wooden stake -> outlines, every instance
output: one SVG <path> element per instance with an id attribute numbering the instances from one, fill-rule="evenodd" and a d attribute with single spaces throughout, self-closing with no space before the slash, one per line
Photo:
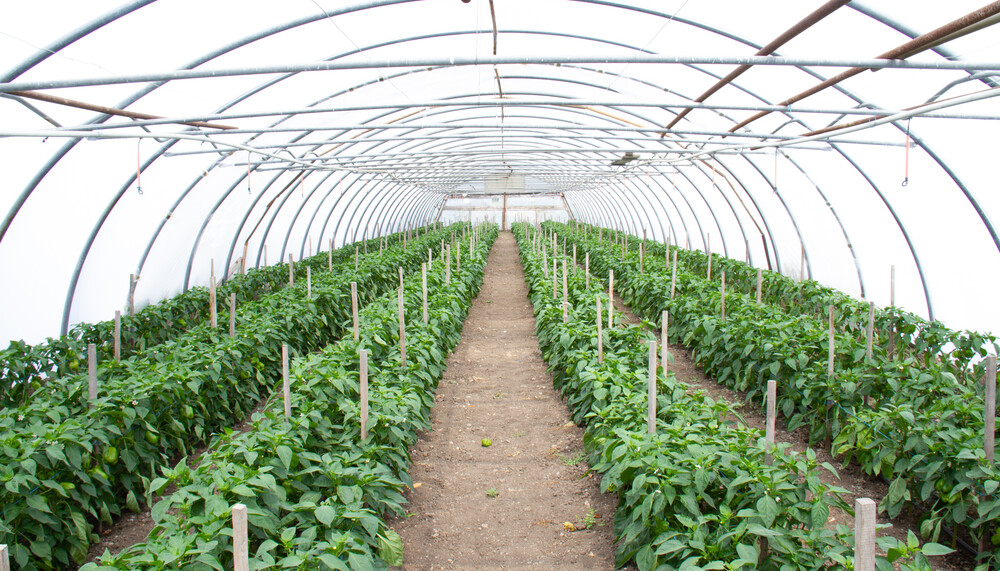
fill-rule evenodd
<path id="1" fill-rule="evenodd" d="M 724 323 L 726 319 L 726 293 L 725 289 L 726 284 L 725 277 L 725 273 L 724 269 L 721 273 L 720 285 L 721 303 L 721 319 Z"/>
<path id="2" fill-rule="evenodd" d="M 800 281 L 805 281 L 806 277 L 805 272 L 805 251 L 804 244 L 801 245 L 800 266 Z"/>
<path id="3" fill-rule="evenodd" d="M 217 304 L 217 298 L 216 281 L 213 275 L 210 279 L 209 297 L 210 313 L 210 325 L 213 329 L 217 327 L 218 323 L 217 322 L 218 313 Z"/>
<path id="4" fill-rule="evenodd" d="M 563 262 L 562 266 L 563 270 L 563 322 L 568 323 L 568 275 L 566 258 L 563 258 Z"/>
<path id="5" fill-rule="evenodd" d="M 450 244 L 446 246 L 445 251 L 446 264 L 445 271 L 445 286 L 450 285 L 451 265 L 451 246 Z"/>
<path id="6" fill-rule="evenodd" d="M 756 295 L 756 300 L 758 307 L 762 302 L 762 269 L 758 268 L 757 272 Z"/>
<path id="7" fill-rule="evenodd" d="M 307 265 L 306 269 L 307 285 L 307 299 L 311 300 L 311 267 Z"/>
<path id="8" fill-rule="evenodd" d="M 368 351 L 363 348 L 360 352 L 360 412 L 361 440 L 365 440 L 367 436 L 367 431 L 369 411 L 368 362 Z"/>
<path id="9" fill-rule="evenodd" d="M 644 239 L 640 244 L 639 254 L 640 262 L 640 274 L 644 274 L 644 260 L 645 240 L 645 236 Z"/>
<path id="10" fill-rule="evenodd" d="M 359 268 L 359 249 L 356 245 L 355 252 L 355 270 L 357 271 Z"/>
<path id="11" fill-rule="evenodd" d="M 613 327 L 613 310 L 614 288 L 614 273 L 613 269 L 609 269 L 609 291 L 608 314 L 608 327 L 609 329 Z"/>
<path id="12" fill-rule="evenodd" d="M 460 271 L 461 269 L 461 248 L 457 247 L 455 251 L 456 257 L 456 271 Z"/>
<path id="13" fill-rule="evenodd" d="M 93 401 L 97 399 L 97 364 L 96 345 L 92 343 L 87 345 L 88 357 L 88 389 L 89 400 Z"/>
<path id="14" fill-rule="evenodd" d="M 656 340 L 649 341 L 649 353 L 648 388 L 647 433 L 651 435 L 656 434 L 656 399 L 657 391 L 656 382 L 657 376 L 656 372 L 657 366 L 657 355 Z"/>
<path id="15" fill-rule="evenodd" d="M 577 244 L 574 243 L 573 246 L 572 265 L 574 278 L 577 274 Z"/>
<path id="16" fill-rule="evenodd" d="M 422 267 L 422 313 L 423 321 L 426 325 L 429 321 L 428 310 L 427 274 L 427 270 L 428 264 L 423 262 Z"/>
<path id="17" fill-rule="evenodd" d="M 284 409 L 286 420 L 290 420 L 291 414 L 290 389 L 289 372 L 289 365 L 288 344 L 282 344 L 282 369 L 283 389 Z"/>
<path id="18" fill-rule="evenodd" d="M 599 363 L 603 363 L 603 339 L 602 324 L 603 326 L 601 303 L 600 297 L 596 295 L 596 316 L 598 352 L 598 359 Z"/>
<path id="19" fill-rule="evenodd" d="M 135 304 L 134 302 L 137 279 L 135 274 L 130 274 L 130 285 L 129 289 L 128 302 L 129 316 L 134 318 L 135 310 Z"/>
<path id="20" fill-rule="evenodd" d="M 896 335 L 894 326 L 890 326 L 888 345 L 887 352 L 888 350 L 888 356 L 890 360 L 894 358 Z M 890 265 L 890 306 L 895 308 L 895 265 Z"/>
<path id="21" fill-rule="evenodd" d="M 835 333 L 833 317 L 834 317 L 834 307 L 830 304 L 829 309 L 828 355 L 828 377 L 832 382 L 835 372 Z M 830 419 L 830 413 L 832 409 L 832 402 L 827 402 L 825 407 L 826 413 L 826 427 L 825 450 L 830 451 L 832 444 L 833 428 Z"/>
<path id="22" fill-rule="evenodd" d="M 590 290 L 589 289 L 590 285 L 589 259 L 589 252 L 585 252 L 585 269 L 586 289 Z"/>
<path id="23" fill-rule="evenodd" d="M 994 464 L 995 444 L 996 398 L 997 356 L 992 354 L 988 356 L 985 386 L 985 451 L 987 463 L 990 465 Z"/>
<path id="24" fill-rule="evenodd" d="M 400 365 L 405 367 L 407 363 L 406 358 L 405 325 L 405 317 L 403 296 L 404 296 L 403 288 L 401 285 L 398 290 L 398 308 L 399 330 L 400 356 Z"/>
<path id="25" fill-rule="evenodd" d="M 660 359 L 663 370 L 664 378 L 668 379 L 668 363 L 669 351 L 668 336 L 669 314 L 667 310 L 662 311 L 661 324 L 661 357 Z"/>
<path id="26" fill-rule="evenodd" d="M 874 328 L 874 324 L 875 306 L 874 302 L 869 302 L 869 310 L 868 321 L 866 331 L 866 355 L 870 360 L 873 356 Z"/>
<path id="27" fill-rule="evenodd" d="M 402 266 L 398 267 L 399 287 L 402 288 L 404 287 L 404 271 L 402 267 L 400 267 Z"/>
<path id="28" fill-rule="evenodd" d="M 263 247 L 263 260 L 265 268 L 268 265 L 267 260 L 267 247 L 266 243 Z"/>
<path id="29" fill-rule="evenodd" d="M 328 252 L 328 271 L 332 271 L 332 245 L 331 243 L 331 248 Z"/>
<path id="30" fill-rule="evenodd" d="M 869 498 L 858 498 L 855 502 L 855 546 L 854 567 L 855 571 L 875 571 L 875 566 L 876 502 Z"/>
<path id="31" fill-rule="evenodd" d="M 710 237 L 710 232 L 707 236 L 707 240 L 706 244 L 707 250 L 707 260 L 708 258 L 707 267 L 707 275 L 706 279 L 711 281 L 712 259 L 712 255 Z"/>
<path id="32" fill-rule="evenodd" d="M 673 254 L 673 270 L 671 284 L 671 299 L 674 299 L 675 295 L 676 284 L 677 274 L 677 251 L 675 250 Z"/>
<path id="33" fill-rule="evenodd" d="M 234 571 L 249 571 L 249 548 L 248 539 L 247 508 L 245 504 L 235 504 L 232 508 L 233 544 L 233 559 Z"/>
<path id="34" fill-rule="evenodd" d="M 229 333 L 230 337 L 235 337 L 236 313 L 236 294 L 231 292 L 229 300 Z"/>
<path id="35" fill-rule="evenodd" d="M 352 281 L 351 284 L 351 298 L 352 314 L 353 336 L 355 341 L 359 341 L 359 323 L 358 300 L 357 283 Z"/>
<path id="36" fill-rule="evenodd" d="M 765 461 L 766 465 L 771 465 L 773 460 L 771 450 L 775 443 L 776 402 L 776 380 L 768 380 L 766 397 L 767 401 L 766 410 L 766 433 L 767 451 L 765 454 Z"/>
<path id="37" fill-rule="evenodd" d="M 116 362 L 120 362 L 121 358 L 121 313 L 120 309 L 115 311 L 114 334 L 114 357 Z"/>
<path id="38" fill-rule="evenodd" d="M 553 259 L 552 276 L 552 293 L 553 299 L 558 299 L 558 261 L 554 255 Z"/>
<path id="39" fill-rule="evenodd" d="M 542 259 L 543 257 L 542 263 L 543 273 L 546 280 L 549 277 L 548 272 L 547 249 L 547 248 L 542 248 Z"/>

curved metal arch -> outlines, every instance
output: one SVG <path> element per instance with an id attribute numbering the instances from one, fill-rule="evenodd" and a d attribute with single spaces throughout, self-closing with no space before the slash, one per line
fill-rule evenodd
<path id="1" fill-rule="evenodd" d="M 349 224 L 347 233 L 351 235 L 350 241 L 354 242 L 367 239 L 368 235 L 367 225 L 359 223 L 366 219 L 370 209 L 380 197 L 384 194 L 383 200 L 391 201 L 401 190 L 405 190 L 404 186 L 395 181 L 385 180 L 378 184 L 369 185 L 365 193 L 357 195 L 357 202 L 352 201 L 345 206 L 345 211 L 350 210 L 348 219 L 353 225 Z M 357 237 L 360 231 L 361 237 Z"/>

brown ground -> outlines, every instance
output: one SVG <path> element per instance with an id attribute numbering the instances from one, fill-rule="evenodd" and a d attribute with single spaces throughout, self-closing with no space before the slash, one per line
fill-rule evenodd
<path id="1" fill-rule="evenodd" d="M 705 392 L 715 400 L 733 404 L 745 424 L 763 431 L 765 427 L 766 417 L 758 403 L 748 403 L 744 395 L 720 384 L 714 379 L 707 376 L 692 360 L 690 351 L 681 345 L 669 343 L 669 351 L 673 358 L 670 368 L 679 380 Z M 855 464 L 842 469 L 842 459 L 834 458 L 821 445 L 813 448 L 820 462 L 828 462 L 838 470 L 839 479 L 826 470 L 819 470 L 820 477 L 826 484 L 846 489 L 849 493 L 842 496 L 847 503 L 852 506 L 857 498 L 870 498 L 879 503 L 888 492 L 888 484 L 862 473 Z M 883 514 L 879 514 L 878 524 L 890 524 L 894 527 L 878 530 L 878 535 L 890 535 L 905 541 L 909 529 L 920 537 L 918 516 L 904 511 L 893 523 Z M 808 431 L 805 427 L 792 432 L 787 431 L 779 411 L 775 428 L 775 440 L 780 443 L 790 443 L 792 449 L 804 453 L 808 447 Z M 975 565 L 972 558 L 960 551 L 949 556 L 930 558 L 934 568 L 943 571 L 960 571 L 972 569 Z M 828 526 L 845 525 L 854 527 L 854 518 L 848 513 L 832 509 Z M 614 301 L 616 308 L 625 314 L 626 321 L 638 324 L 643 321 L 633 314 L 616 294 Z M 949 544 L 951 539 L 943 534 L 940 543 Z M 656 330 L 658 339 L 661 331 Z"/>
<path id="2" fill-rule="evenodd" d="M 514 238 L 507 232 L 501 234 L 489 255 L 484 284 L 464 326 L 462 340 L 452 357 L 438 390 L 430 431 L 424 434 L 414 448 L 411 474 L 415 487 L 409 494 L 409 515 L 391 523 L 404 540 L 404 569 L 614 569 L 612 521 L 617 497 L 599 492 L 599 475 L 590 475 L 582 455 L 582 429 L 572 423 L 542 359 L 534 331 L 535 323 Z M 569 532 L 565 522 L 582 529 Z M 493 440 L 490 447 L 481 446 L 483 439 Z M 592 514 L 590 529 L 586 529 L 588 514 Z"/>

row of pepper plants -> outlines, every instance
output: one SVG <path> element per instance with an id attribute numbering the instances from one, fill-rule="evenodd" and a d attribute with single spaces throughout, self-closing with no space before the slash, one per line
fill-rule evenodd
<path id="1" fill-rule="evenodd" d="M 409 450 L 419 431 L 428 429 L 433 395 L 444 370 L 446 357 L 458 343 L 467 311 L 482 282 L 486 256 L 496 236 L 496 226 L 481 229 L 484 239 L 477 241 L 472 258 L 453 271 L 447 285 L 443 263 L 437 260 L 428 271 L 428 323 L 423 323 L 420 275 L 408 277 L 404 289 L 407 364 L 400 363 L 396 291 L 389 293 L 369 304 L 361 314 L 359 341 L 350 336 L 314 354 L 297 359 L 291 369 L 292 417 L 286 420 L 281 396 L 273 396 L 245 432 L 221 434 L 193 469 L 184 460 L 149 483 L 150 497 L 173 485 L 174 491 L 154 504 L 151 512 L 156 524 L 147 541 L 84 566 L 81 571 L 104 569 L 140 570 L 167 569 L 193 570 L 232 569 L 232 526 L 229 507 L 238 502 L 248 506 L 251 568 L 316 569 L 382 569 L 402 563 L 402 540 L 384 523 L 385 514 L 402 514 L 403 490 L 409 485 Z M 368 435 L 363 441 L 360 434 L 359 352 L 369 350 L 369 408 Z"/>
<path id="2" fill-rule="evenodd" d="M 823 288 L 809 282 L 793 285 L 788 278 L 762 272 L 774 295 L 756 304 L 756 270 L 736 261 L 712 255 L 712 280 L 707 279 L 708 258 L 704 253 L 673 249 L 679 257 L 675 284 L 664 245 L 647 242 L 640 270 L 638 240 L 631 237 L 623 257 L 620 246 L 601 242 L 599 234 L 612 231 L 551 226 L 568 235 L 589 252 L 596 272 L 615 271 L 623 300 L 641 317 L 657 323 L 663 310 L 670 311 L 670 335 L 693 349 L 697 363 L 720 382 L 743 392 L 762 406 L 766 380 L 778 380 L 778 403 L 789 431 L 807 425 L 812 442 L 830 437 L 834 453 L 843 455 L 845 466 L 856 461 L 867 474 L 884 477 L 890 488 L 880 507 L 894 518 L 908 505 L 922 515 L 921 534 L 938 542 L 945 524 L 953 527 L 953 548 L 962 527 L 974 544 L 984 536 L 996 546 L 1000 541 L 996 525 L 1000 515 L 1000 503 L 994 495 L 1000 482 L 1000 470 L 986 463 L 984 447 L 984 390 L 980 384 L 982 365 L 971 363 L 974 356 L 983 356 L 995 339 L 971 332 L 943 332 L 940 325 L 905 328 L 897 338 L 897 349 L 891 356 L 881 342 L 874 344 L 871 358 L 867 356 L 865 333 L 869 307 L 842 294 L 820 293 Z M 920 321 L 895 308 L 875 314 L 885 341 L 898 325 Z M 834 376 L 828 374 L 829 329 L 827 307 L 816 317 L 814 305 L 824 302 L 833 303 L 835 330 Z M 995 549 L 979 554 L 980 568 L 1000 566 L 1000 554 Z M 722 296 L 719 280 L 724 269 L 726 278 L 725 319 L 721 316 Z M 796 287 L 811 293 L 796 297 Z M 809 299 L 800 307 L 795 301 Z"/>
<path id="3" fill-rule="evenodd" d="M 648 342 L 654 339 L 644 327 L 622 324 L 603 332 L 604 361 L 598 362 L 595 299 L 608 308 L 608 298 L 599 279 L 592 279 L 589 289 L 584 273 L 569 276 L 569 312 L 564 322 L 561 291 L 555 296 L 541 259 L 553 259 L 534 250 L 535 239 L 529 226 L 514 226 L 537 319 L 536 329 L 543 354 L 553 372 L 554 382 L 570 406 L 575 421 L 587 424 L 584 439 L 593 469 L 602 474 L 602 490 L 617 493 L 620 502 L 614 518 L 618 566 L 633 560 L 639 569 L 846 569 L 852 565 L 852 532 L 842 525 L 835 530 L 826 528 L 831 507 L 850 511 L 838 494 L 845 491 L 825 485 L 819 477 L 819 470 L 836 471 L 827 464 L 820 465 L 811 449 L 805 455 L 789 450 L 786 443 L 771 448 L 773 462 L 765 462 L 766 442 L 761 432 L 729 420 L 738 416 L 730 404 L 707 397 L 657 369 L 656 435 L 647 434 Z M 890 537 L 879 542 L 892 553 L 879 559 L 879 569 L 892 569 L 892 560 L 904 564 L 903 569 L 930 569 L 926 556 L 951 551 L 937 544 L 901 543 Z M 767 541 L 767 552 L 762 556 L 762 539 Z"/>
<path id="4" fill-rule="evenodd" d="M 281 345 L 286 342 L 294 354 L 310 353 L 341 337 L 351 326 L 350 281 L 358 282 L 359 303 L 365 304 L 398 284 L 397 267 L 417 272 L 429 248 L 437 248 L 441 239 L 450 239 L 450 227 L 412 241 L 406 249 L 400 242 L 379 254 L 364 256 L 355 271 L 353 259 L 331 272 L 318 273 L 312 284 L 312 297 L 307 299 L 305 282 L 271 292 L 244 308 L 235 338 L 204 323 L 121 364 L 122 374 L 102 380 L 98 399 L 88 404 L 85 385 L 60 387 L 60 392 L 78 396 L 54 404 L 51 392 L 0 418 L 0 483 L 0 543 L 10 544 L 11 554 L 22 569 L 59 569 L 83 560 L 94 537 L 94 526 L 108 524 L 125 509 L 138 510 L 151 479 L 168 464 L 219 431 L 239 421 L 265 396 L 281 373 Z"/>
<path id="5" fill-rule="evenodd" d="M 106 342 L 114 336 L 114 319 L 93 323 L 82 323 L 75 326 L 65 335 L 34 345 L 15 340 L 0 353 L 0 406 L 10 407 L 28 402 L 32 394 L 51 384 L 58 384 L 63 377 L 85 375 L 87 344 L 97 344 L 99 361 L 110 361 L 114 358 L 113 345 Z M 127 359 L 138 353 L 184 334 L 192 327 L 209 319 L 209 287 L 196 286 L 180 294 L 141 309 L 133 315 L 121 315 L 121 358 Z M 288 264 L 278 264 L 249 270 L 243 274 L 236 274 L 223 281 L 216 289 L 222 323 L 228 315 L 224 309 L 230 294 L 234 294 L 241 305 L 258 299 L 270 291 L 280 288 L 288 282 Z M 329 253 L 316 254 L 294 264 L 295 279 L 306 280 L 306 266 L 314 273 L 327 270 L 330 264 L 341 265 L 353 260 L 357 248 L 362 252 L 379 250 L 383 237 L 366 241 L 349 244 Z M 384 237 L 389 245 L 404 241 L 405 232 Z"/>

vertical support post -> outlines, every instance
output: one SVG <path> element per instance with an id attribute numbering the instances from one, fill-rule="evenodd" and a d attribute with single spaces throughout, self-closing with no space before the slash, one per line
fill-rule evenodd
<path id="1" fill-rule="evenodd" d="M 726 287 L 725 272 L 724 269 L 721 273 L 720 278 L 721 310 L 721 320 L 725 323 L 726 317 Z"/>
<path id="2" fill-rule="evenodd" d="M 869 498 L 858 498 L 855 502 L 855 546 L 854 567 L 855 571 L 875 571 L 876 502 Z"/>
<path id="3" fill-rule="evenodd" d="M 294 282 L 294 264 L 293 255 L 290 253 L 288 257 L 289 263 L 288 261 L 289 269 L 289 284 L 288 282 L 289 287 L 293 286 Z"/>
<path id="4" fill-rule="evenodd" d="M 135 313 L 135 304 L 134 302 L 137 279 L 135 274 L 130 274 L 130 285 L 129 289 L 128 302 L 129 316 L 133 317 Z"/>
<path id="5" fill-rule="evenodd" d="M 263 258 L 264 266 L 266 267 L 268 266 L 267 259 L 267 246 L 265 243 L 263 246 Z"/>
<path id="6" fill-rule="evenodd" d="M 542 265 L 544 277 L 547 279 L 549 277 L 548 274 L 547 248 L 542 247 Z"/>
<path id="7" fill-rule="evenodd" d="M 423 321 L 426 325 L 429 321 L 428 310 L 428 303 L 427 280 L 427 263 L 422 263 L 422 313 Z"/>
<path id="8" fill-rule="evenodd" d="M 600 297 L 596 295 L 596 317 L 597 333 L 598 355 L 598 362 L 603 364 L 603 337 L 602 324 L 603 326 L 601 303 Z"/>
<path id="9" fill-rule="evenodd" d="M 406 366 L 406 352 L 405 329 L 405 319 L 403 286 L 401 285 L 398 289 L 398 308 L 399 330 L 400 356 L 400 365 L 404 367 Z"/>
<path id="10" fill-rule="evenodd" d="M 461 271 L 461 248 L 457 247 L 455 251 L 456 257 L 456 271 Z"/>
<path id="11" fill-rule="evenodd" d="M 675 295 L 676 284 L 677 276 L 677 251 L 675 250 L 673 254 L 673 267 L 671 285 L 671 299 L 674 299 Z"/>
<path id="12" fill-rule="evenodd" d="M 894 358 L 896 338 L 895 327 L 890 327 L 887 352 L 888 350 L 888 356 L 890 360 Z M 895 265 L 890 265 L 890 307 L 895 307 Z"/>
<path id="13" fill-rule="evenodd" d="M 573 272 L 574 278 L 577 274 L 577 244 L 574 242 L 572 251 L 573 253 L 572 258 L 572 262 Z"/>
<path id="14" fill-rule="evenodd" d="M 640 243 L 639 253 L 640 269 L 640 274 L 644 274 L 644 261 L 645 239 L 645 230 L 644 233 L 644 237 L 643 242 Z"/>
<path id="15" fill-rule="evenodd" d="M 648 360 L 649 364 L 648 377 L 648 390 L 647 429 L 647 433 L 651 435 L 656 434 L 656 401 L 657 389 L 656 382 L 657 376 L 656 372 L 657 368 L 657 353 L 656 340 L 649 341 L 649 355 Z"/>
<path id="16" fill-rule="evenodd" d="M 235 504 L 232 508 L 233 548 L 233 559 L 234 571 L 249 571 L 249 548 L 248 539 L 247 508 L 243 503 Z"/>
<path id="17" fill-rule="evenodd" d="M 210 279 L 209 297 L 210 313 L 210 325 L 214 330 L 218 325 L 218 319 L 217 296 L 216 281 L 213 275 Z"/>
<path id="18" fill-rule="evenodd" d="M 359 322 L 358 303 L 357 282 L 351 281 L 351 296 L 352 316 L 353 336 L 355 341 L 359 341 Z"/>
<path id="19" fill-rule="evenodd" d="M 89 400 L 93 401 L 97 399 L 97 364 L 96 345 L 92 343 L 87 345 L 88 363 L 88 392 Z"/>
<path id="20" fill-rule="evenodd" d="M 829 308 L 828 348 L 828 378 L 832 381 L 835 374 L 835 349 L 834 306 L 831 304 Z M 825 408 L 826 412 L 826 430 L 825 447 L 828 452 L 832 448 L 832 442 L 833 428 L 830 419 L 830 413 L 832 409 L 832 402 L 828 401 Z"/>
<path id="21" fill-rule="evenodd" d="M 804 244 L 801 244 L 800 253 L 800 282 L 805 281 L 806 277 L 805 272 L 805 251 Z"/>
<path id="22" fill-rule="evenodd" d="M 307 266 L 306 270 L 307 270 L 306 274 L 307 282 L 307 299 L 311 300 L 311 267 Z"/>
<path id="23" fill-rule="evenodd" d="M 762 280 L 763 282 L 762 273 L 762 269 L 758 268 L 757 271 L 756 294 L 756 302 L 758 306 L 762 304 Z"/>
<path id="24" fill-rule="evenodd" d="M 563 270 L 563 300 L 562 304 L 563 310 L 563 322 L 568 323 L 568 274 L 566 258 L 563 258 L 563 262 L 562 266 Z"/>
<path id="25" fill-rule="evenodd" d="M 997 356 L 992 354 L 988 356 L 985 384 L 985 453 L 987 462 L 990 466 L 994 463 L 995 447 L 996 394 L 997 360 Z"/>
<path id="26" fill-rule="evenodd" d="M 707 257 L 708 261 L 707 264 L 707 275 L 706 279 L 709 280 L 711 279 L 712 262 L 712 254 L 710 238 L 710 232 L 706 239 Z"/>
<path id="27" fill-rule="evenodd" d="M 331 247 L 328 251 L 328 271 L 332 271 L 332 239 L 331 241 Z"/>
<path id="28" fill-rule="evenodd" d="M 236 313 L 236 294 L 231 292 L 229 300 L 229 333 L 230 337 L 235 337 Z"/>
<path id="29" fill-rule="evenodd" d="M 355 262 L 355 270 L 357 271 L 359 268 L 359 249 L 356 245 L 355 252 L 354 260 Z M 381 250 L 380 253 L 381 255 Z"/>
<path id="30" fill-rule="evenodd" d="M 553 259 L 552 276 L 552 293 L 553 299 L 558 299 L 558 261 L 554 255 Z"/>
<path id="31" fill-rule="evenodd" d="M 613 269 L 609 269 L 609 291 L 608 314 L 608 327 L 609 329 L 613 327 L 613 316 L 614 282 L 614 273 Z"/>
<path id="32" fill-rule="evenodd" d="M 585 252 L 585 269 L 586 289 L 590 290 L 589 289 L 590 285 L 589 259 L 589 252 Z"/>
<path id="33" fill-rule="evenodd" d="M 369 411 L 369 407 L 368 366 L 368 350 L 363 349 L 359 351 L 360 363 L 360 420 L 361 440 L 365 440 L 367 436 L 367 431 Z"/>
<path id="34" fill-rule="evenodd" d="M 115 311 L 114 334 L 114 357 L 116 362 L 120 362 L 121 358 L 121 313 L 120 309 Z"/>
<path id="35" fill-rule="evenodd" d="M 451 246 L 450 244 L 445 247 L 445 257 L 446 261 L 445 268 L 445 286 L 450 285 L 451 265 Z"/>
<path id="36" fill-rule="evenodd" d="M 240 273 L 244 275 L 246 274 L 246 266 L 248 250 L 248 241 L 244 242 L 243 255 L 240 261 Z"/>
<path id="37" fill-rule="evenodd" d="M 283 389 L 284 411 L 287 420 L 290 420 L 291 414 L 290 392 L 289 369 L 288 344 L 282 344 L 282 371 Z"/>
<path id="38" fill-rule="evenodd" d="M 766 465 L 771 465 L 773 460 L 771 450 L 775 442 L 776 403 L 776 380 L 768 380 L 767 386 L 766 429 L 765 433 L 767 446 L 767 451 L 765 454 L 765 461 Z"/>
<path id="39" fill-rule="evenodd" d="M 874 322 L 875 306 L 874 302 L 869 302 L 869 310 L 868 321 L 866 331 L 866 357 L 871 360 L 873 356 L 874 330 Z M 871 397 L 867 394 L 864 398 L 864 404 L 867 406 L 872 406 Z"/>
<path id="40" fill-rule="evenodd" d="M 669 312 L 665 309 L 662 313 L 661 322 L 661 355 L 660 359 L 663 370 L 664 378 L 667 379 L 668 375 L 669 343 L 668 342 Z"/>

